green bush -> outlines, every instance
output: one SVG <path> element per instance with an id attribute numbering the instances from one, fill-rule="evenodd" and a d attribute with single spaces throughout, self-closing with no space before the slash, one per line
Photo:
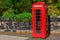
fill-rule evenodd
<path id="1" fill-rule="evenodd" d="M 25 12 L 24 12 L 20 14 L 16 14 L 14 18 L 16 21 L 31 21 L 31 13 Z"/>
<path id="2" fill-rule="evenodd" d="M 15 16 L 16 15 L 12 12 L 5 12 L 2 17 L 5 19 L 10 20 L 8 19 L 13 19 Z"/>

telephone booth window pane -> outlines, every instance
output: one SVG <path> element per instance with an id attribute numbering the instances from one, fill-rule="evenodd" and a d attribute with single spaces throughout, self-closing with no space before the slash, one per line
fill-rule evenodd
<path id="1" fill-rule="evenodd" d="M 40 15 L 39 15 L 37 16 L 36 17 L 36 18 L 40 18 Z"/>
<path id="2" fill-rule="evenodd" d="M 40 21 L 40 17 L 39 19 L 36 19 L 36 21 Z"/>
<path id="3" fill-rule="evenodd" d="M 41 24 L 40 19 L 36 19 L 36 24 L 40 24 L 39 25 Z"/>
<path id="4" fill-rule="evenodd" d="M 36 21 L 36 24 L 40 25 L 40 21 Z"/>
<path id="5" fill-rule="evenodd" d="M 41 11 L 42 10 L 36 10 L 35 13 L 36 11 L 36 15 L 40 15 Z"/>

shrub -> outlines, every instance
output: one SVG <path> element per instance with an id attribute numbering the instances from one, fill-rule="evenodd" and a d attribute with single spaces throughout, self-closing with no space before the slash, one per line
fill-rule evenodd
<path id="1" fill-rule="evenodd" d="M 15 16 L 16 15 L 12 12 L 7 12 L 3 13 L 3 16 L 1 16 L 5 19 L 10 20 L 8 19 L 13 19 Z"/>
<path id="2" fill-rule="evenodd" d="M 31 21 L 31 13 L 25 12 L 24 12 L 20 14 L 16 14 L 14 18 L 16 21 Z"/>

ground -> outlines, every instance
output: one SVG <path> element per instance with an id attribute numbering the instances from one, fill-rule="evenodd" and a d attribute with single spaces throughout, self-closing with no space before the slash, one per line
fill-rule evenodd
<path id="1" fill-rule="evenodd" d="M 32 38 L 31 34 L 12 34 L 14 35 L 10 34 L 3 34 L 1 33 L 0 35 L 3 35 L 13 36 L 13 37 L 15 40 L 14 36 L 20 38 L 18 39 L 17 40 L 21 39 L 20 40 L 24 40 L 26 37 L 27 39 L 26 40 L 41 40 L 37 38 Z M 50 34 L 50 36 L 49 37 L 45 39 L 40 39 L 43 40 L 60 40 L 60 34 Z M 11 39 L 11 38 L 12 37 L 8 38 Z M 1 40 L 1 36 L 0 37 Z M 2 38 L 3 38 L 3 37 L 2 36 Z M 21 38 L 21 37 L 22 37 L 23 38 Z"/>

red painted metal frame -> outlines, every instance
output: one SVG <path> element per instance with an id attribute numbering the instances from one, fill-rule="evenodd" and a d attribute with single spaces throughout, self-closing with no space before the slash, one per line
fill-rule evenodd
<path id="1" fill-rule="evenodd" d="M 36 38 L 46 38 L 47 36 L 47 16 L 48 18 L 47 11 L 47 4 L 44 2 L 37 2 L 33 4 L 32 7 L 32 36 Z M 41 14 L 41 22 L 43 22 L 39 25 L 41 25 L 41 31 L 40 29 L 41 33 L 39 34 L 36 33 L 36 29 L 35 28 L 36 26 L 35 21 L 36 23 L 35 16 L 35 10 L 41 10 L 42 11 Z M 33 7 L 36 5 L 42 5 L 42 7 Z"/>

